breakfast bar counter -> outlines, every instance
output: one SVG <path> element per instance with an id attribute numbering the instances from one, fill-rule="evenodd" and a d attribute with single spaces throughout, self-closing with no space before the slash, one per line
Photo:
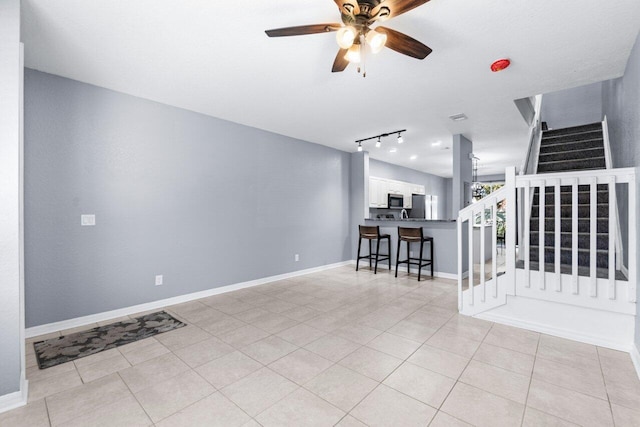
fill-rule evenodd
<path id="1" fill-rule="evenodd" d="M 422 227 L 425 236 L 433 237 L 434 251 L 434 266 L 435 276 L 446 278 L 455 279 L 457 274 L 457 225 L 456 220 L 447 219 L 439 220 L 431 220 L 414 218 L 404 219 L 384 219 L 364 219 L 364 225 L 371 226 L 379 226 L 381 234 L 388 234 L 391 236 L 392 264 L 392 268 L 395 269 L 396 254 L 398 239 L 398 227 Z M 405 245 L 403 244 L 401 250 L 404 258 Z M 425 253 L 428 254 L 429 247 L 424 247 Z M 406 266 L 404 266 L 404 271 L 406 274 Z M 417 250 L 412 247 L 412 251 Z M 381 248 L 381 253 L 385 250 Z M 401 267 L 399 273 L 403 271 Z"/>

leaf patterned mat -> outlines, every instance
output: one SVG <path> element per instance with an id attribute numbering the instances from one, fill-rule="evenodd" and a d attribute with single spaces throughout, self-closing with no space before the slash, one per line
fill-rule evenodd
<path id="1" fill-rule="evenodd" d="M 39 368 L 44 369 L 103 351 L 186 326 L 186 324 L 176 319 L 164 311 L 160 311 L 132 319 L 94 328 L 84 331 L 33 343 Z"/>

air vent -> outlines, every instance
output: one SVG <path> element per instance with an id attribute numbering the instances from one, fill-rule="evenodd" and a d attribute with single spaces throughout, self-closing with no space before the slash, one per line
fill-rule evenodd
<path id="1" fill-rule="evenodd" d="M 459 114 L 456 114 L 448 117 L 451 119 L 451 120 L 456 122 L 466 120 L 469 118 L 464 114 L 462 113 Z"/>

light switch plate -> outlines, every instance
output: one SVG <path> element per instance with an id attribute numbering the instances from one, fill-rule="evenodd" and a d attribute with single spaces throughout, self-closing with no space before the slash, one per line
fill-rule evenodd
<path id="1" fill-rule="evenodd" d="M 81 225 L 84 226 L 93 226 L 96 224 L 95 215 L 93 214 L 85 214 L 81 215 Z"/>

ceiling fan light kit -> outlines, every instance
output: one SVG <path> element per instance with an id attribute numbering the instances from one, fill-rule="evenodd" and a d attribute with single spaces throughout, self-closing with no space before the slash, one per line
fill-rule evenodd
<path id="1" fill-rule="evenodd" d="M 350 63 L 359 64 L 363 61 L 365 45 L 369 47 L 370 52 L 375 54 L 382 50 L 385 46 L 399 53 L 418 59 L 423 59 L 432 52 L 430 48 L 418 41 L 404 34 L 386 27 L 378 26 L 372 29 L 371 26 L 409 11 L 429 1 L 430 0 L 334 0 L 340 11 L 342 24 L 338 23 L 307 25 L 268 30 L 265 33 L 270 37 L 278 37 L 313 34 L 336 31 L 336 40 L 340 48 L 333 64 L 332 72 L 342 72 Z"/>

